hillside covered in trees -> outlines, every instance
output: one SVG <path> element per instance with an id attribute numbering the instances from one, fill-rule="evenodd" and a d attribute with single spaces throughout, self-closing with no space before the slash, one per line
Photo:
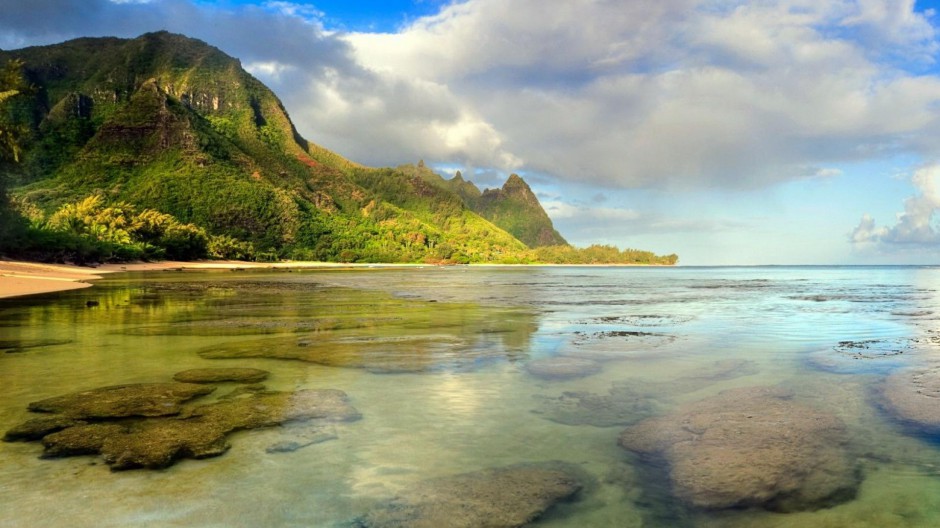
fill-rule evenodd
<path id="1" fill-rule="evenodd" d="M 674 264 L 676 256 L 659 257 L 649 252 L 571 248 L 558 233 L 524 180 L 513 174 L 502 189 L 482 191 L 460 177 L 447 181 L 422 165 L 375 169 L 359 165 L 300 137 L 277 96 L 243 69 L 239 61 L 202 42 L 161 31 L 133 39 L 83 38 L 61 44 L 0 52 L 0 188 L 0 254 L 59 260 L 89 261 L 173 258 L 285 259 L 354 262 L 516 263 L 521 262 Z"/>

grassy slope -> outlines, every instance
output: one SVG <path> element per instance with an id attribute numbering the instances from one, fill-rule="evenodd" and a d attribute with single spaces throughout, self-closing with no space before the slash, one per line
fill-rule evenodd
<path id="1" fill-rule="evenodd" d="M 29 78 L 40 89 L 24 110 L 37 134 L 15 176 L 18 197 L 50 213 L 57 207 L 93 193 L 157 209 L 207 228 L 211 233 L 232 235 L 285 257 L 331 260 L 414 261 L 451 259 L 493 262 L 525 250 L 523 245 L 491 224 L 475 216 L 454 196 L 398 195 L 364 187 L 359 181 L 374 184 L 383 177 L 393 188 L 404 176 L 394 171 L 364 168 L 299 137 L 277 97 L 240 67 L 238 61 L 201 42 L 163 32 L 128 41 L 116 39 L 81 39 L 58 45 L 0 53 L 0 61 L 15 57 L 25 61 Z M 427 214 L 445 201 L 455 207 Z"/>
<path id="2" fill-rule="evenodd" d="M 131 40 L 83 38 L 57 45 L 0 52 L 0 63 L 15 58 L 25 62 L 28 78 L 38 90 L 3 109 L 0 122 L 27 124 L 33 132 L 22 163 L 0 165 L 22 209 L 50 214 L 59 207 L 93 194 L 103 195 L 108 202 L 128 201 L 140 208 L 152 208 L 205 228 L 210 235 L 226 235 L 251 243 L 259 256 L 328 261 L 403 262 L 447 261 L 464 262 L 518 262 L 540 257 L 526 248 L 549 244 L 565 244 L 527 185 L 515 176 L 501 189 L 482 193 L 470 182 L 445 180 L 422 166 L 380 170 L 361 166 L 300 137 L 277 96 L 241 68 L 239 61 L 202 42 L 160 31 Z M 580 259 L 578 250 L 564 249 L 566 261 Z"/>

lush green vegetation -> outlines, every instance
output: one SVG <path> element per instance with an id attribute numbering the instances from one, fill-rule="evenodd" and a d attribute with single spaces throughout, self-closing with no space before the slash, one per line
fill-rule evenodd
<path id="1" fill-rule="evenodd" d="M 80 39 L 56 45 L 0 53 L 0 60 L 9 64 L 0 76 L 0 171 L 13 199 L 0 193 L 0 253 L 60 260 L 237 258 L 259 260 L 290 259 L 354 262 L 432 262 L 436 263 L 568 261 L 656 257 L 617 251 L 529 249 L 545 244 L 564 244 L 527 185 L 515 176 L 500 190 L 481 193 L 472 183 L 447 181 L 421 165 L 389 169 L 366 169 L 299 136 L 277 97 L 240 67 L 238 61 L 199 41 L 163 32 L 132 39 Z"/>
<path id="2" fill-rule="evenodd" d="M 22 62 L 15 60 L 8 60 L 0 71 L 0 248 L 17 246 L 26 233 L 26 223 L 12 206 L 7 194 L 8 178 L 8 168 L 19 162 L 24 138 L 29 132 L 17 115 L 17 100 L 25 98 L 33 90 L 22 73 Z"/>
<path id="3" fill-rule="evenodd" d="M 629 249 L 619 250 L 616 246 L 604 245 L 594 245 L 584 248 L 578 248 L 568 245 L 538 247 L 534 251 L 534 260 L 538 262 L 560 264 L 628 264 L 651 265 L 675 265 L 678 261 L 678 256 L 674 254 L 660 256 L 648 251 Z"/>

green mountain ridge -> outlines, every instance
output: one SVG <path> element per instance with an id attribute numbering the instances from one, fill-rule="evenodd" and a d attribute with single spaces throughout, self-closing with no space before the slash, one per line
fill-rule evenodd
<path id="1" fill-rule="evenodd" d="M 28 214 L 34 226 L 49 226 L 52 217 L 79 236 L 150 241 L 133 237 L 147 231 L 137 216 L 152 210 L 187 228 L 190 237 L 223 240 L 238 247 L 240 256 L 332 261 L 397 262 L 525 262 L 539 259 L 530 249 L 540 245 L 565 244 L 526 183 L 514 175 L 501 190 L 479 192 L 472 183 L 448 181 L 423 167 L 375 168 L 363 167 L 301 137 L 277 96 L 242 68 L 240 62 L 204 42 L 161 31 L 133 39 L 83 38 L 55 45 L 0 52 L 0 64 L 21 60 L 24 74 L 33 89 L 4 103 L 0 127 L 25 129 L 20 163 L 0 163 L 18 209 Z M 70 206 L 73 216 L 87 198 L 94 197 L 83 217 L 63 222 L 57 212 Z M 115 214 L 107 204 L 118 204 L 129 213 L 120 219 L 108 217 Z"/>
<path id="2" fill-rule="evenodd" d="M 511 174 L 501 189 L 486 189 L 471 207 L 482 216 L 505 229 L 530 247 L 568 245 L 567 241 L 555 230 L 551 220 L 526 182 L 516 174 Z"/>

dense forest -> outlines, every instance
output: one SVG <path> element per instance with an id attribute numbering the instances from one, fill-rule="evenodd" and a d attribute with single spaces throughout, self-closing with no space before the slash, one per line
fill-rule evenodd
<path id="1" fill-rule="evenodd" d="M 310 260 L 347 262 L 510 263 L 608 263 L 675 264 L 677 257 L 599 246 L 580 249 L 569 246 L 558 233 L 524 180 L 513 174 L 502 189 L 480 190 L 459 176 L 447 181 L 423 165 L 368 169 L 301 138 L 276 95 L 242 69 L 239 61 L 200 41 L 160 31 L 134 39 L 80 39 L 57 45 L 0 52 L 0 218 L 0 254 L 25 258 L 81 262 L 144 259 L 184 259 Z"/>

